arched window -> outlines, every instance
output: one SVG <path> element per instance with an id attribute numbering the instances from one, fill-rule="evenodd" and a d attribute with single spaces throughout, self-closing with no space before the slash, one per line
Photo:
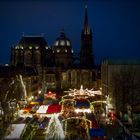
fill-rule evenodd
<path id="1" fill-rule="evenodd" d="M 95 72 L 92 72 L 92 81 L 96 81 L 96 77 Z"/>
<path id="2" fill-rule="evenodd" d="M 26 51 L 24 55 L 25 55 L 24 58 L 24 63 L 27 65 L 31 65 L 32 63 L 32 53 L 30 51 Z"/>
<path id="3" fill-rule="evenodd" d="M 15 51 L 14 55 L 15 59 L 15 64 L 19 63 L 18 62 L 18 51 Z"/>
<path id="4" fill-rule="evenodd" d="M 35 65 L 36 64 L 40 64 L 40 55 L 41 55 L 39 51 L 35 51 L 34 58 Z"/>
<path id="5" fill-rule="evenodd" d="M 18 50 L 18 63 L 23 63 L 24 58 L 24 54 L 23 50 Z"/>

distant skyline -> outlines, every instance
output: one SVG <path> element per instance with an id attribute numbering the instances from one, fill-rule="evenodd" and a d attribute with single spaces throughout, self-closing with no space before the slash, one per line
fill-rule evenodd
<path id="1" fill-rule="evenodd" d="M 43 34 L 49 46 L 51 46 L 59 35 L 61 30 L 64 29 L 67 37 L 71 40 L 74 51 L 79 52 L 80 50 L 80 39 L 82 27 L 83 27 L 85 10 L 85 4 L 87 4 L 88 10 L 88 15 L 89 25 L 93 32 L 93 52 L 95 56 L 95 62 L 100 63 L 103 59 L 107 58 L 128 59 L 140 59 L 140 1 L 136 0 L 19 0 L 21 1 L 15 0 L 12 1 L 8 0 L 0 1 L 0 29 L 1 33 L 0 42 L 0 64 L 9 63 L 10 61 L 11 46 L 17 44 L 21 38 L 23 34 L 26 35 L 39 35 Z"/>

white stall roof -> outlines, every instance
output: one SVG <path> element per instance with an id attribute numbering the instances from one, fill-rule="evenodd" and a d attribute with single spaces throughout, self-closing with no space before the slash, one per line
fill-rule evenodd
<path id="1" fill-rule="evenodd" d="M 24 130 L 26 124 L 13 124 L 8 128 L 7 132 L 8 130 L 7 134 L 8 133 L 5 137 L 4 140 L 19 140 L 23 130 Z"/>

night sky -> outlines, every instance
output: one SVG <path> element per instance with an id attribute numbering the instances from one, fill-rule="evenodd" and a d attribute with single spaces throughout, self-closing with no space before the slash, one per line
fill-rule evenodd
<path id="1" fill-rule="evenodd" d="M 91 0 L 87 1 L 81 0 L 22 0 L 11 0 L 12 2 L 5 0 L 2 1 L 0 1 L 0 64 L 9 63 L 10 61 L 10 51 L 11 46 L 17 44 L 22 36 L 22 34 L 27 35 L 40 35 L 43 33 L 47 43 L 51 46 L 59 35 L 61 30 L 64 29 L 66 36 L 70 38 L 73 47 L 76 52 L 78 52 L 80 48 L 80 39 L 81 31 L 84 21 L 85 3 L 88 7 L 88 14 L 89 24 L 92 29 L 93 33 L 93 40 L 94 52 L 96 63 L 100 63 L 103 59 L 107 58 L 134 59 L 140 58 L 140 0 Z"/>

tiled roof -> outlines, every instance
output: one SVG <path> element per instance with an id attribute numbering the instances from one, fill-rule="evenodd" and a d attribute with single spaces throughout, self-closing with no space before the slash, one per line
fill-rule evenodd
<path id="1" fill-rule="evenodd" d="M 24 46 L 29 45 L 27 46 L 31 45 L 44 46 L 48 46 L 46 41 L 44 37 L 42 36 L 23 36 L 20 41 L 19 44 Z"/>

